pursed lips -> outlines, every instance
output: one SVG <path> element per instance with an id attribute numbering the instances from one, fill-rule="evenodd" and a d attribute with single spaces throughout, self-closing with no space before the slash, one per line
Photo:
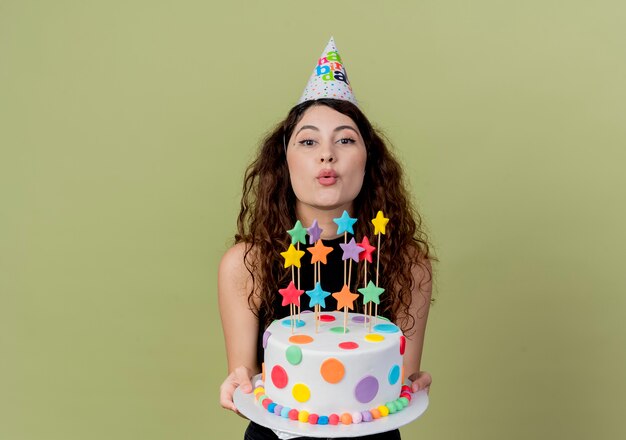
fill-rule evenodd
<path id="1" fill-rule="evenodd" d="M 334 170 L 330 169 L 324 169 L 326 170 L 321 170 L 318 174 L 317 178 L 320 184 L 327 186 L 331 185 L 335 183 L 337 179 L 337 174 Z"/>

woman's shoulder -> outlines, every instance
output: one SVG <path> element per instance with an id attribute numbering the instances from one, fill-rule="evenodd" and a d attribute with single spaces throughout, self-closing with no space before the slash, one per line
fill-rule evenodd
<path id="1" fill-rule="evenodd" d="M 225 251 L 220 261 L 219 270 L 219 275 L 231 275 L 241 273 L 247 273 L 245 262 L 245 259 L 249 259 L 251 256 L 249 255 L 250 245 L 244 242 L 240 242 L 235 244 Z"/>

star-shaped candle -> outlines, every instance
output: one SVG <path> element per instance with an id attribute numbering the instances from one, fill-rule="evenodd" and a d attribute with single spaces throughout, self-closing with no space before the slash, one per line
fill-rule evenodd
<path id="1" fill-rule="evenodd" d="M 320 283 L 317 282 L 313 290 L 306 291 L 306 293 L 310 298 L 309 307 L 318 305 L 325 308 L 325 298 L 329 296 L 331 292 L 324 291 L 321 287 Z"/>
<path id="2" fill-rule="evenodd" d="M 344 310 L 344 334 L 347 330 L 347 317 L 348 309 L 352 311 L 354 307 L 353 305 L 354 301 L 358 298 L 358 294 L 350 292 L 349 288 L 345 283 L 340 292 L 336 292 L 331 295 L 337 300 L 337 310 Z"/>
<path id="3" fill-rule="evenodd" d="M 323 240 L 318 240 L 313 247 L 306 248 L 312 254 L 311 259 L 311 264 L 316 264 L 314 263 L 320 262 L 327 265 L 327 255 L 334 249 L 331 247 L 325 246 L 322 241 Z"/>
<path id="4" fill-rule="evenodd" d="M 314 306 L 315 312 L 316 332 L 317 334 L 319 322 L 319 315 L 321 307 L 325 307 L 325 298 L 329 296 L 331 292 L 324 291 L 318 280 L 315 284 L 314 289 L 305 292 L 310 298 L 309 306 Z"/>
<path id="5" fill-rule="evenodd" d="M 312 224 L 308 229 L 307 227 L 307 232 L 309 235 L 309 244 L 313 244 L 320 240 L 323 229 L 319 227 L 318 222 L 315 218 Z"/>
<path id="6" fill-rule="evenodd" d="M 287 231 L 291 237 L 291 244 L 295 244 L 299 242 L 299 243 L 306 244 L 306 237 L 307 229 L 304 228 L 300 220 L 297 220 L 293 228 Z"/>
<path id="7" fill-rule="evenodd" d="M 378 236 L 379 233 L 386 234 L 386 226 L 389 221 L 389 219 L 384 217 L 384 216 L 383 212 L 379 210 L 375 218 L 371 220 L 371 222 L 374 226 L 375 227 L 374 234 Z"/>
<path id="8" fill-rule="evenodd" d="M 347 243 L 340 243 L 340 247 L 342 248 L 343 252 L 342 260 L 346 260 L 351 259 L 358 263 L 359 259 L 359 254 L 363 252 L 363 248 L 356 244 L 354 237 Z"/>
<path id="9" fill-rule="evenodd" d="M 367 236 L 364 236 L 361 242 L 356 244 L 362 248 L 363 252 L 359 254 L 359 261 L 365 260 L 371 264 L 373 260 L 372 258 L 372 254 L 377 248 L 371 245 Z"/>
<path id="10" fill-rule="evenodd" d="M 281 253 L 285 260 L 284 267 L 287 268 L 291 266 L 295 266 L 300 269 L 301 265 L 300 259 L 304 255 L 304 251 L 297 250 L 291 243 L 287 251 Z"/>
<path id="11" fill-rule="evenodd" d="M 344 210 L 341 217 L 332 219 L 338 225 L 337 234 L 347 233 L 354 234 L 353 226 L 357 220 L 356 218 L 352 218 L 348 215 L 347 211 Z"/>
<path id="12" fill-rule="evenodd" d="M 351 292 L 348 286 L 344 284 L 340 292 L 336 292 L 331 295 L 337 300 L 337 310 L 341 310 L 345 308 L 352 310 L 354 309 L 353 303 L 359 296 L 358 294 Z"/>
<path id="13" fill-rule="evenodd" d="M 380 296 L 384 291 L 385 289 L 376 286 L 370 281 L 367 286 L 368 287 L 363 288 L 359 288 L 358 291 L 363 294 L 364 300 L 364 304 L 372 302 L 376 304 L 380 304 Z"/>
<path id="14" fill-rule="evenodd" d="M 380 302 L 380 296 L 384 291 L 384 289 L 377 286 L 373 283 L 370 280 L 365 288 L 359 288 L 358 291 L 363 294 L 363 301 L 366 308 L 370 317 L 369 324 L 370 322 L 370 330 L 371 332 L 372 321 L 371 317 L 372 313 L 372 303 L 376 303 L 376 308 L 375 315 L 377 315 L 377 309 Z"/>
<path id="15" fill-rule="evenodd" d="M 377 262 L 376 263 L 376 287 L 379 283 L 379 270 L 381 247 L 381 239 L 382 235 L 386 234 L 386 226 L 389 221 L 389 219 L 384 216 L 383 212 L 379 210 L 375 218 L 371 220 L 371 221 L 374 226 L 374 234 L 378 236 L 378 246 L 377 244 L 378 251 L 376 255 Z M 377 309 L 376 312 L 377 315 Z"/>
<path id="16" fill-rule="evenodd" d="M 356 243 L 354 237 L 352 237 L 349 243 L 340 243 L 340 247 L 342 248 L 343 252 L 342 258 L 344 261 L 344 284 L 351 285 L 352 261 L 359 262 L 359 254 L 364 251 Z M 349 260 L 349 268 L 346 268 L 345 260 Z M 347 272 L 347 282 L 346 279 L 346 270 Z"/>
<path id="17" fill-rule="evenodd" d="M 305 291 L 297 289 L 293 281 L 291 281 L 287 288 L 279 289 L 280 296 L 283 296 L 282 306 L 293 304 L 293 305 L 300 306 L 300 297 Z"/>
<path id="18" fill-rule="evenodd" d="M 359 261 L 364 261 L 363 267 L 364 273 L 364 285 L 367 285 L 368 279 L 368 273 L 367 262 L 372 263 L 373 259 L 372 254 L 377 248 L 371 245 L 367 236 L 364 236 L 358 246 L 362 248 L 363 252 L 359 254 Z"/>

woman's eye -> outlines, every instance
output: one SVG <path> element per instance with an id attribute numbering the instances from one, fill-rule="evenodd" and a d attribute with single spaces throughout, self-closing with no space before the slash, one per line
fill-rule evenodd
<path id="1" fill-rule="evenodd" d="M 309 146 L 313 146 L 315 142 L 314 140 L 310 139 L 304 139 L 300 141 L 299 142 L 300 145 Z"/>
<path id="2" fill-rule="evenodd" d="M 349 138 L 343 138 L 338 141 L 342 144 L 351 144 L 357 141 L 353 140 L 355 139 Z"/>

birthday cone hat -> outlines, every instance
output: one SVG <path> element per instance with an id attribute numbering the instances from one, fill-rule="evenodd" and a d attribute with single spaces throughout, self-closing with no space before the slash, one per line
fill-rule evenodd
<path id="1" fill-rule="evenodd" d="M 336 47 L 333 37 L 331 37 L 326 47 L 319 58 L 311 76 L 298 103 L 323 98 L 329 98 L 349 101 L 357 105 L 342 59 Z"/>

